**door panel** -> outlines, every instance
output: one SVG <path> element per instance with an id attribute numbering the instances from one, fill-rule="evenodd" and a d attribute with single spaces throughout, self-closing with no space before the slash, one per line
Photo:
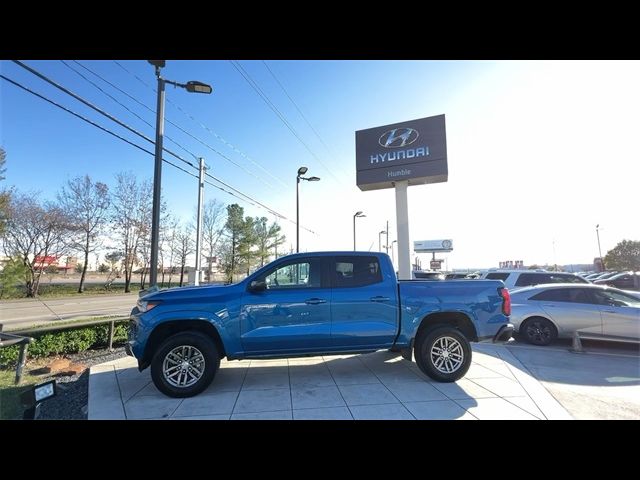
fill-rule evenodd
<path id="1" fill-rule="evenodd" d="M 589 289 L 579 288 L 564 288 L 560 289 L 547 290 L 548 300 L 540 300 L 542 308 L 558 326 L 560 335 L 571 335 L 576 331 L 601 335 L 602 333 L 602 320 L 600 308 Z"/>
<path id="2" fill-rule="evenodd" d="M 242 345 L 248 354 L 265 354 L 274 353 L 316 351 L 329 348 L 331 344 L 331 313 L 330 302 L 331 292 L 326 276 L 328 261 L 320 256 L 280 263 L 262 277 L 268 285 L 267 289 L 261 292 L 248 292 L 244 293 L 240 316 Z"/>
<path id="3" fill-rule="evenodd" d="M 603 332 L 606 335 L 625 337 L 636 339 L 640 339 L 640 308 L 625 306 L 602 306 Z"/>
<path id="4" fill-rule="evenodd" d="M 332 343 L 335 347 L 372 348 L 391 346 L 398 331 L 398 308 L 396 284 L 383 281 L 377 257 L 359 256 L 337 257 L 329 273 L 333 279 L 331 301 L 332 328 L 331 326 Z"/>

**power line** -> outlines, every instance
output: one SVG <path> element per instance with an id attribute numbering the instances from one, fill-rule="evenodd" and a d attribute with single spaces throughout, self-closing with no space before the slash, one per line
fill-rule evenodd
<path id="1" fill-rule="evenodd" d="M 331 150 L 301 110 L 293 99 L 288 93 L 284 86 L 280 81 L 272 70 L 266 62 L 267 61 L 262 60 L 262 62 L 269 72 L 274 79 L 276 81 L 287 97 L 292 103 L 298 112 L 319 140 L 327 150 L 330 155 L 335 156 Z"/>
<path id="2" fill-rule="evenodd" d="M 36 92 L 4 75 L 0 74 L 0 78 L 45 101 L 61 109 L 111 135 L 146 153 L 154 157 L 155 153 L 142 147 L 120 135 L 98 124 L 78 113 Z M 251 205 L 263 208 L 268 212 L 295 224 L 294 221 L 243 193 L 212 175 L 206 173 L 209 177 L 246 198 Z M 199 178 L 198 176 L 167 160 L 162 157 L 162 161 L 195 178 Z M 231 192 L 209 182 L 204 182 L 228 194 L 241 201 L 246 202 L 248 201 Z M 305 227 L 299 226 L 303 229 L 315 234 L 317 233 Z M 198 169 L 194 165 L 190 164 L 194 169 Z"/>
<path id="3" fill-rule="evenodd" d="M 132 114 L 151 128 L 155 128 L 153 124 L 152 124 L 132 110 L 127 106 L 121 102 L 116 98 L 107 92 L 94 82 L 89 79 L 84 75 L 63 60 L 60 60 L 65 66 L 74 72 L 97 89 L 105 95 L 124 108 Z M 169 136 L 165 134 L 164 137 L 165 138 L 195 158 L 199 158 L 194 153 L 188 150 Z"/>
<path id="4" fill-rule="evenodd" d="M 285 187 L 288 187 L 282 180 L 275 176 L 268 170 L 254 160 L 225 139 L 220 135 L 201 122 L 192 115 L 187 112 L 169 98 L 166 98 L 167 102 L 173 106 L 188 118 L 215 137 L 220 141 L 246 159 L 258 168 Z M 256 175 L 217 150 L 204 141 L 183 129 L 178 125 L 167 119 L 167 123 L 172 125 L 195 140 L 202 144 L 223 158 L 273 189 L 274 187 Z M 156 92 L 156 89 L 143 80 L 137 75 L 129 70 L 116 60 L 113 60 L 114 63 L 145 86 Z M 144 106 L 153 112 L 147 105 Z"/>
<path id="5" fill-rule="evenodd" d="M 338 183 L 342 183 L 340 181 L 333 173 L 311 149 L 290 124 L 285 117 L 277 108 L 269 98 L 262 90 L 259 86 L 242 66 L 238 61 L 230 60 L 230 62 L 262 99 L 305 148 L 327 171 Z"/>
<path id="6" fill-rule="evenodd" d="M 94 110 L 140 137 L 152 144 L 156 142 L 118 119 L 112 115 L 99 108 L 63 86 L 50 79 L 43 74 L 23 63 L 14 59 L 13 62 L 50 84 Z M 178 159 L 196 169 L 199 169 L 194 164 L 186 160 L 177 154 L 166 148 L 163 148 L 163 150 Z"/>

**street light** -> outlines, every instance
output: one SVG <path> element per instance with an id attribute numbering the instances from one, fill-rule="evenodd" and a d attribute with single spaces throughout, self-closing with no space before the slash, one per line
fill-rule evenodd
<path id="1" fill-rule="evenodd" d="M 354 214 L 353 219 L 353 233 L 354 251 L 356 251 L 356 218 L 361 218 L 367 216 L 361 211 L 359 211 Z"/>
<path id="2" fill-rule="evenodd" d="M 385 230 L 383 230 L 379 232 L 379 252 L 381 252 L 381 236 L 382 234 L 386 234 L 388 232 Z"/>
<path id="3" fill-rule="evenodd" d="M 393 248 L 395 243 L 397 243 L 397 240 L 393 240 L 391 244 L 392 258 L 392 263 L 395 264 L 395 261 L 394 248 Z"/>
<path id="4" fill-rule="evenodd" d="M 597 224 L 596 227 L 597 239 L 598 243 L 599 255 L 600 261 L 603 271 L 605 270 L 604 262 L 602 257 L 601 250 L 599 235 L 599 224 Z"/>
<path id="5" fill-rule="evenodd" d="M 157 107 L 156 130 L 155 155 L 152 218 L 151 245 L 150 274 L 149 281 L 150 287 L 157 286 L 157 275 L 159 240 L 160 216 L 161 190 L 162 158 L 164 127 L 165 84 L 168 83 L 175 86 L 183 88 L 192 93 L 202 93 L 209 94 L 213 91 L 211 86 L 197 81 L 190 81 L 185 84 L 183 84 L 161 78 L 161 70 L 166 64 L 166 60 L 148 60 L 149 63 L 155 67 L 155 73 L 158 81 L 157 90 Z"/>
<path id="6" fill-rule="evenodd" d="M 311 177 L 303 177 L 302 175 L 306 174 L 308 168 L 303 166 L 298 169 L 296 180 L 296 253 L 299 253 L 299 186 L 300 180 L 312 181 L 312 182 L 321 180 L 320 178 L 315 176 Z"/>

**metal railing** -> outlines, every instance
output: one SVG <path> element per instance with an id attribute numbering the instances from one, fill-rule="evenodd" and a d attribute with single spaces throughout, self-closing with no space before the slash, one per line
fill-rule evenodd
<path id="1" fill-rule="evenodd" d="M 24 368 L 26 362 L 28 351 L 28 345 L 35 340 L 29 335 L 46 333 L 81 328 L 97 325 L 105 324 L 109 323 L 108 350 L 113 351 L 113 339 L 115 331 L 115 324 L 128 321 L 128 317 L 122 317 L 116 318 L 92 320 L 71 323 L 63 325 L 52 325 L 22 330 L 17 330 L 9 332 L 3 332 L 3 325 L 0 323 L 0 348 L 16 345 L 20 345 L 20 350 L 18 362 L 16 366 L 16 371 L 15 384 L 17 385 L 21 382 Z"/>

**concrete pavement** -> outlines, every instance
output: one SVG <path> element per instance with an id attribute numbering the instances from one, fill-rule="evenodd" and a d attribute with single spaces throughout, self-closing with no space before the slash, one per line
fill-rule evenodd
<path id="1" fill-rule="evenodd" d="M 137 301 L 137 293 L 125 294 L 90 296 L 73 296 L 54 299 L 25 299 L 0 302 L 0 321 L 4 326 L 5 330 L 13 330 L 46 323 L 98 316 L 127 316 Z"/>
<path id="2" fill-rule="evenodd" d="M 463 380 L 447 384 L 434 382 L 420 372 L 415 363 L 406 361 L 396 354 L 385 351 L 367 354 L 272 360 L 223 361 L 212 385 L 200 395 L 185 399 L 173 399 L 161 394 L 151 382 L 149 369 L 138 373 L 135 359 L 129 357 L 91 367 L 89 382 L 88 419 L 224 419 L 470 419 L 571 419 L 570 415 L 527 370 L 507 348 L 497 345 L 476 345 L 471 368 Z"/>
<path id="3" fill-rule="evenodd" d="M 547 390 L 577 419 L 640 419 L 640 361 L 638 345 L 607 342 L 583 341 L 586 353 L 576 354 L 568 352 L 569 343 L 565 342 L 557 344 L 552 347 L 538 347 L 524 344 L 510 343 L 508 349 Z"/>

